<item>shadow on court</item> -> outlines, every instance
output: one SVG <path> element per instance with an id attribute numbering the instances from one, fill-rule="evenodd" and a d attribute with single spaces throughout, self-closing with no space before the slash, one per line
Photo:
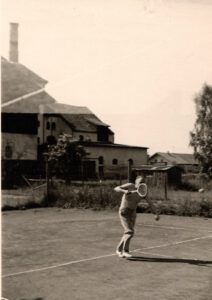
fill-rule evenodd
<path id="1" fill-rule="evenodd" d="M 148 257 L 138 256 L 134 256 L 132 257 L 127 259 L 127 260 L 134 261 L 139 262 L 137 261 L 144 262 L 148 262 L 165 263 L 186 263 L 199 266 L 212 267 L 212 261 L 203 260 L 189 259 L 172 258 L 168 258 Z"/>
<path id="2" fill-rule="evenodd" d="M 30 298 L 22 298 L 19 300 L 44 300 L 44 298 L 40 297 L 36 298 L 32 298 L 34 299 Z"/>

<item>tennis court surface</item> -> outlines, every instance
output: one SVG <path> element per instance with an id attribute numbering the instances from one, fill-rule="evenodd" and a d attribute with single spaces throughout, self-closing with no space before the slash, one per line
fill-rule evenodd
<path id="1" fill-rule="evenodd" d="M 115 248 L 121 237 L 122 231 L 117 212 L 81 210 L 67 210 L 51 208 L 53 209 L 36 209 L 21 211 L 2 212 L 2 297 L 11 300 L 91 300 L 119 300 L 132 299 L 153 300 L 196 299 L 207 300 L 211 299 L 212 291 L 212 219 L 179 217 L 175 216 L 162 216 L 161 220 L 156 222 L 152 214 L 137 214 L 136 233 L 132 241 L 133 258 L 129 260 L 115 256 Z"/>

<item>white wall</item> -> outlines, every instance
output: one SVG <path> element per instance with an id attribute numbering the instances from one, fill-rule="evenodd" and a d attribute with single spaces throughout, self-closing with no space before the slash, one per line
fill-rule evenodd
<path id="1" fill-rule="evenodd" d="M 125 148 L 107 147 L 101 146 L 103 147 L 88 146 L 90 147 L 86 147 L 90 153 L 89 158 L 92 158 L 97 159 L 101 156 L 103 156 L 104 160 L 104 165 L 112 165 L 112 161 L 113 159 L 117 159 L 118 161 L 118 165 L 128 165 L 128 159 L 132 159 L 134 163 L 132 164 L 136 165 L 147 164 L 147 149 L 145 149 L 139 148 L 141 149 L 133 148 Z"/>

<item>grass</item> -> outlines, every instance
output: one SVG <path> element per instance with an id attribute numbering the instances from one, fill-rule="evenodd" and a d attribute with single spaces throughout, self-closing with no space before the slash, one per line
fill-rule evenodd
<path id="1" fill-rule="evenodd" d="M 55 182 L 51 188 L 48 197 L 45 192 L 45 185 L 43 189 L 34 190 L 34 192 L 28 188 L 15 191 L 16 195 L 20 196 L 10 201 L 10 196 L 7 202 L 2 204 L 2 210 L 20 209 L 24 209 L 40 207 L 57 207 L 66 209 L 75 208 L 79 208 L 97 210 L 103 210 L 107 209 L 114 210 L 118 209 L 120 202 L 121 194 L 114 192 L 114 186 L 121 184 L 119 182 L 110 181 L 108 182 L 94 182 L 84 183 L 76 182 L 66 186 L 64 182 Z M 158 206 L 161 213 L 162 214 L 185 216 L 202 216 L 212 218 L 212 200 L 210 195 L 212 190 L 210 181 L 205 188 L 209 189 L 202 193 L 193 190 L 169 189 L 167 193 L 167 199 L 164 201 L 164 190 L 160 188 L 150 188 L 148 198 Z M 138 212 L 150 212 L 150 208 L 145 200 L 140 202 L 138 208 Z M 32 196 L 21 199 L 20 195 L 30 195 L 30 191 Z M 189 186 L 198 186 L 197 182 L 189 183 Z"/>

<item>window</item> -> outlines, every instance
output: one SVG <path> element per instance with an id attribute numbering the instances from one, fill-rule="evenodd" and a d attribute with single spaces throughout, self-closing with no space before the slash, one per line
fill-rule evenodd
<path id="1" fill-rule="evenodd" d="M 40 137 L 37 137 L 37 143 L 40 144 Z"/>
<path id="2" fill-rule="evenodd" d="M 12 147 L 10 145 L 6 145 L 5 150 L 5 157 L 8 158 L 12 158 L 13 150 L 12 152 Z"/>
<path id="3" fill-rule="evenodd" d="M 84 136 L 82 135 L 79 136 L 79 141 L 83 141 L 84 140 Z"/>
<path id="4" fill-rule="evenodd" d="M 101 142 L 108 142 L 109 140 L 109 132 L 108 127 L 104 126 L 97 126 L 97 140 Z"/>
<path id="5" fill-rule="evenodd" d="M 99 164 L 104 164 L 104 160 L 103 156 L 100 156 L 98 160 L 99 160 Z"/>
<path id="6" fill-rule="evenodd" d="M 28 113 L 2 113 L 1 117 L 2 117 L 1 121 L 2 129 L 1 127 L 2 132 L 13 133 L 32 134 L 37 134 L 38 130 L 38 124 L 37 115 L 32 113 L 26 114 Z"/>
<path id="7" fill-rule="evenodd" d="M 51 145 L 56 144 L 56 142 L 57 142 L 55 137 L 51 135 L 49 136 L 47 136 L 47 143 Z"/>
<path id="8" fill-rule="evenodd" d="M 56 123 L 54 122 L 52 122 L 51 127 L 52 130 L 56 130 Z"/>
<path id="9" fill-rule="evenodd" d="M 49 120 L 46 124 L 46 129 L 49 130 L 50 130 L 50 124 Z"/>
<path id="10" fill-rule="evenodd" d="M 117 165 L 118 163 L 118 159 L 113 159 L 112 162 L 113 165 Z"/>
<path id="11" fill-rule="evenodd" d="M 129 164 L 133 165 L 133 159 L 130 159 L 128 160 Z"/>

